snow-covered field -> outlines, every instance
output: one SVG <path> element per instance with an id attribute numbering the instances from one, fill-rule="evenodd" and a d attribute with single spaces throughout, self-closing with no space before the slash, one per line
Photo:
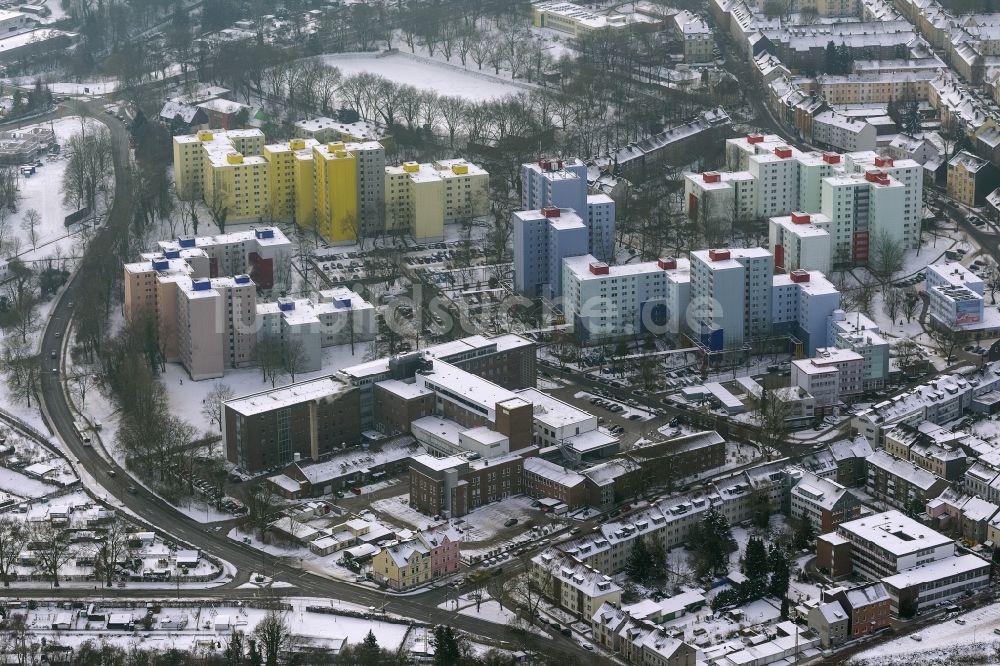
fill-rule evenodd
<path id="1" fill-rule="evenodd" d="M 228 370 L 223 378 L 209 380 L 191 381 L 183 367 L 177 363 L 168 363 L 162 377 L 168 396 L 172 413 L 180 415 L 201 432 L 220 434 L 219 425 L 210 422 L 201 411 L 206 397 L 217 382 L 232 388 L 235 398 L 271 389 L 271 383 L 263 381 L 260 370 L 254 367 Z M 322 350 L 322 367 L 319 371 L 295 375 L 295 381 L 299 382 L 331 375 L 339 369 L 364 362 L 370 343 L 362 342 L 355 344 L 354 356 L 351 352 L 350 345 L 334 346 Z M 284 377 L 277 383 L 279 387 L 291 383 L 290 378 Z"/>
<path id="2" fill-rule="evenodd" d="M 399 84 L 408 84 L 419 88 L 432 89 L 442 95 L 454 96 L 476 102 L 493 99 L 527 91 L 524 86 L 502 80 L 476 70 L 474 63 L 470 62 L 472 69 L 462 69 L 460 63 L 450 63 L 425 59 L 402 53 L 384 55 L 373 53 L 354 53 L 350 54 L 335 54 L 322 56 L 323 61 L 340 69 L 345 76 L 366 72 L 380 75 Z"/>
<path id="3" fill-rule="evenodd" d="M 1000 628 L 1000 602 L 957 616 L 966 622 L 960 625 L 953 619 L 942 619 L 912 634 L 889 641 L 860 653 L 847 663 L 868 666 L 900 666 L 914 664 L 961 664 L 965 663 L 988 664 L 998 663 L 997 656 L 1000 652 L 1000 638 L 993 630 Z M 989 656 L 985 661 L 979 660 L 981 656 Z M 912 635 L 919 635 L 920 641 L 916 640 Z"/>
<path id="4" fill-rule="evenodd" d="M 36 173 L 29 177 L 21 177 L 19 181 L 20 199 L 17 212 L 8 219 L 9 234 L 20 239 L 20 256 L 24 261 L 54 256 L 59 251 L 64 257 L 74 254 L 78 226 L 69 231 L 64 224 L 65 217 L 73 211 L 65 205 L 60 191 L 63 177 L 67 164 L 67 156 L 61 152 L 58 156 L 42 158 L 43 166 L 36 168 Z M 58 144 L 63 148 L 71 136 L 81 132 L 80 117 L 64 117 L 45 124 L 24 126 L 24 131 L 39 126 L 53 129 Z M 29 233 L 21 227 L 25 213 L 29 209 L 35 209 L 41 216 L 41 222 L 36 228 L 36 242 L 33 250 Z M 88 130 L 100 126 L 98 122 L 92 119 L 87 121 Z"/>

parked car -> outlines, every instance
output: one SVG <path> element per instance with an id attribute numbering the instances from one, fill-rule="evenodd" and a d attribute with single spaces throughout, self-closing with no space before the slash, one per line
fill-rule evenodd
<path id="1" fill-rule="evenodd" d="M 518 524 L 518 519 L 514 518 L 509 518 L 509 519 L 505 521 L 504 526 L 507 527 L 512 527 Z"/>

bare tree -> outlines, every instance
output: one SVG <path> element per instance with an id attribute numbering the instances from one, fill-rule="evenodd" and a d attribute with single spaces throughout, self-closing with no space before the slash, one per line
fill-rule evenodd
<path id="1" fill-rule="evenodd" d="M 107 191 L 113 173 L 112 156 L 112 143 L 110 133 L 102 126 L 95 130 L 84 130 L 72 136 L 68 142 L 67 151 L 70 156 L 63 176 L 62 189 L 65 203 L 73 208 L 86 207 L 93 211 L 96 205 L 98 194 L 102 191 Z"/>
<path id="2" fill-rule="evenodd" d="M 35 523 L 31 530 L 29 547 L 32 552 L 35 562 L 35 568 L 37 573 L 49 581 L 53 587 L 59 587 L 59 570 L 74 557 L 75 552 L 70 543 L 67 531 L 56 527 L 48 522 Z"/>
<path id="3" fill-rule="evenodd" d="M 82 372 L 75 374 L 72 378 L 73 382 L 72 387 L 73 391 L 80 401 L 80 408 L 84 409 L 87 394 L 94 381 L 94 375 L 89 372 Z"/>
<path id="4" fill-rule="evenodd" d="M 897 366 L 902 373 L 907 374 L 916 365 L 922 354 L 919 345 L 911 339 L 907 337 L 902 337 L 893 346 L 893 350 L 896 360 Z"/>
<path id="5" fill-rule="evenodd" d="M 537 612 L 541 602 L 545 598 L 544 589 L 535 576 L 528 574 L 524 574 L 516 579 L 516 585 L 513 592 L 516 596 L 520 598 L 520 605 L 524 610 L 524 616 L 530 618 L 538 617 Z"/>
<path id="6" fill-rule="evenodd" d="M 930 331 L 929 335 L 934 346 L 939 355 L 949 363 L 960 342 L 957 332 L 946 325 L 932 327 Z"/>
<path id="7" fill-rule="evenodd" d="M 41 368 L 39 359 L 26 343 L 14 341 L 10 341 L 4 346 L 3 361 L 3 372 L 12 397 L 15 401 L 26 403 L 27 407 L 31 407 L 33 397 L 37 395 L 40 385 Z"/>
<path id="8" fill-rule="evenodd" d="M 499 605 L 501 610 L 504 608 L 506 600 L 510 594 L 513 588 L 514 580 L 506 576 L 493 576 L 487 581 L 486 588 L 491 598 L 495 600 Z"/>
<path id="9" fill-rule="evenodd" d="M 308 359 L 305 348 L 301 340 L 295 339 L 285 340 L 282 345 L 281 360 L 281 367 L 284 373 L 289 375 L 291 382 L 294 383 L 296 375 L 301 373 L 305 370 Z"/>
<path id="10" fill-rule="evenodd" d="M 905 289 L 903 293 L 903 311 L 908 323 L 911 322 L 917 311 L 920 303 L 920 299 L 919 295 L 914 287 L 910 286 Z"/>
<path id="11" fill-rule="evenodd" d="M 255 352 L 258 365 L 262 373 L 262 380 L 271 382 L 272 388 L 276 386 L 277 379 L 281 371 L 282 359 L 282 350 L 280 341 L 276 337 L 264 335 L 258 338 Z"/>
<path id="12" fill-rule="evenodd" d="M 123 559 L 127 559 L 131 551 L 130 541 L 131 537 L 131 531 L 127 523 L 120 516 L 115 516 L 112 522 L 107 525 L 102 539 L 95 549 L 95 576 L 100 577 L 106 587 L 110 587 L 113 583 L 115 571 Z"/>
<path id="13" fill-rule="evenodd" d="M 871 240 L 871 246 L 869 262 L 869 266 L 873 273 L 883 281 L 891 281 L 894 275 L 903 269 L 904 261 L 904 252 L 902 242 L 895 239 L 884 229 L 879 229 Z"/>
<path id="14" fill-rule="evenodd" d="M 284 613 L 276 609 L 271 609 L 254 629 L 253 634 L 260 648 L 264 666 L 277 666 L 279 657 L 291 644 L 292 634 L 285 617 Z"/>
<path id="15" fill-rule="evenodd" d="M 36 247 L 37 235 L 37 229 L 41 222 L 41 216 L 39 212 L 33 208 L 25 211 L 21 226 L 24 231 L 28 233 L 32 248 Z"/>
<path id="16" fill-rule="evenodd" d="M 206 397 L 203 402 L 202 413 L 210 422 L 218 424 L 221 432 L 224 421 L 224 403 L 234 397 L 234 392 L 232 388 L 221 382 L 216 382 Z"/>
<path id="17" fill-rule="evenodd" d="M 11 576 L 20 558 L 21 553 L 27 543 L 27 532 L 22 522 L 9 516 L 2 516 L 0 520 L 0 577 L 3 581 L 5 587 L 9 587 Z"/>
<path id="18" fill-rule="evenodd" d="M 883 297 L 883 304 L 885 312 L 888 314 L 891 321 L 895 322 L 901 307 L 904 307 L 904 299 L 900 289 L 890 285 L 885 291 Z"/>
<path id="19" fill-rule="evenodd" d="M 242 498 L 247 509 L 246 523 L 258 537 L 261 536 L 276 516 L 278 512 L 273 486 L 267 481 L 250 490 L 246 491 Z"/>
<path id="20" fill-rule="evenodd" d="M 753 420 L 757 430 L 756 442 L 763 454 L 776 450 L 778 446 L 782 444 L 788 432 L 788 423 L 789 409 L 787 401 L 779 400 L 773 391 L 765 389 L 760 396 L 758 409 Z"/>
<path id="21" fill-rule="evenodd" d="M 228 204 L 230 197 L 227 190 L 221 186 L 216 186 L 212 191 L 209 203 L 209 210 L 213 220 L 216 224 L 220 233 L 224 233 L 230 210 Z M 197 234 L 197 227 L 195 231 Z"/>

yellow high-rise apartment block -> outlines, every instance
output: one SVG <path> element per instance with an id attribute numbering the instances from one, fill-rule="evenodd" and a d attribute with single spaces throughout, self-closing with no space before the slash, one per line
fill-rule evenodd
<path id="1" fill-rule="evenodd" d="M 357 239 L 360 229 L 358 202 L 358 191 L 357 156 L 342 143 L 331 143 L 313 148 L 314 184 L 313 192 L 315 224 L 319 233 L 333 243 L 352 243 Z"/>
<path id="2" fill-rule="evenodd" d="M 452 159 L 423 164 L 411 162 L 385 169 L 385 210 L 387 231 L 406 232 L 419 242 L 439 240 L 444 237 L 443 223 L 484 215 L 489 212 L 489 174 L 481 168 L 462 159 Z"/>
<path id="3" fill-rule="evenodd" d="M 421 242 L 444 238 L 444 223 L 486 214 L 489 210 L 489 173 L 461 159 L 444 160 L 429 164 L 409 162 L 397 167 L 385 167 L 385 148 L 377 141 L 321 143 L 311 138 L 264 145 L 264 135 L 259 129 L 219 131 L 204 130 L 193 135 L 179 136 L 173 138 L 175 181 L 180 198 L 202 198 L 210 208 L 225 208 L 228 222 L 292 220 L 302 227 L 315 230 L 332 244 L 352 244 L 359 235 L 372 236 L 385 231 L 409 234 Z"/>
<path id="4" fill-rule="evenodd" d="M 307 176 L 308 190 L 312 190 L 312 149 L 319 143 L 312 139 L 292 139 L 288 142 L 265 145 L 262 156 L 269 164 L 269 183 L 270 197 L 268 215 L 273 220 L 299 219 L 296 208 L 298 195 L 302 188 L 299 180 L 301 176 Z M 307 168 L 300 174 L 299 164 L 304 164 Z M 310 195 L 308 210 L 312 207 Z"/>
<path id="5" fill-rule="evenodd" d="M 336 244 L 349 244 L 355 242 L 358 234 L 372 235 L 385 229 L 382 216 L 384 174 L 384 148 L 380 143 L 372 141 L 347 143 L 333 142 L 324 144 L 311 139 L 293 139 L 287 142 L 265 146 L 264 159 L 269 163 L 270 215 L 273 220 L 292 220 L 302 227 L 315 230 L 330 242 Z"/>
<path id="6" fill-rule="evenodd" d="M 226 208 L 229 222 L 261 219 L 269 198 L 269 183 L 267 162 L 260 156 L 264 146 L 264 134 L 256 128 L 224 131 L 203 130 L 193 135 L 176 136 L 173 140 L 175 186 L 179 196 L 184 199 L 202 198 L 210 208 Z"/>

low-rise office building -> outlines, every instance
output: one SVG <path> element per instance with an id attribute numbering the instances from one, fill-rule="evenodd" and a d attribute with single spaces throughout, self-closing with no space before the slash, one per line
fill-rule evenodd
<path id="1" fill-rule="evenodd" d="M 836 578 L 842 577 L 854 572 L 876 581 L 895 574 L 953 556 L 955 551 L 955 546 L 952 540 L 904 515 L 898 511 L 892 510 L 843 523 L 833 532 L 822 535 L 817 539 L 817 566 Z"/>
<path id="2" fill-rule="evenodd" d="M 335 378 L 325 377 L 237 398 L 224 403 L 223 440 L 226 446 L 227 459 L 241 469 L 253 473 L 306 458 L 316 461 L 339 450 L 359 443 L 361 430 L 358 418 L 358 391 Z"/>

